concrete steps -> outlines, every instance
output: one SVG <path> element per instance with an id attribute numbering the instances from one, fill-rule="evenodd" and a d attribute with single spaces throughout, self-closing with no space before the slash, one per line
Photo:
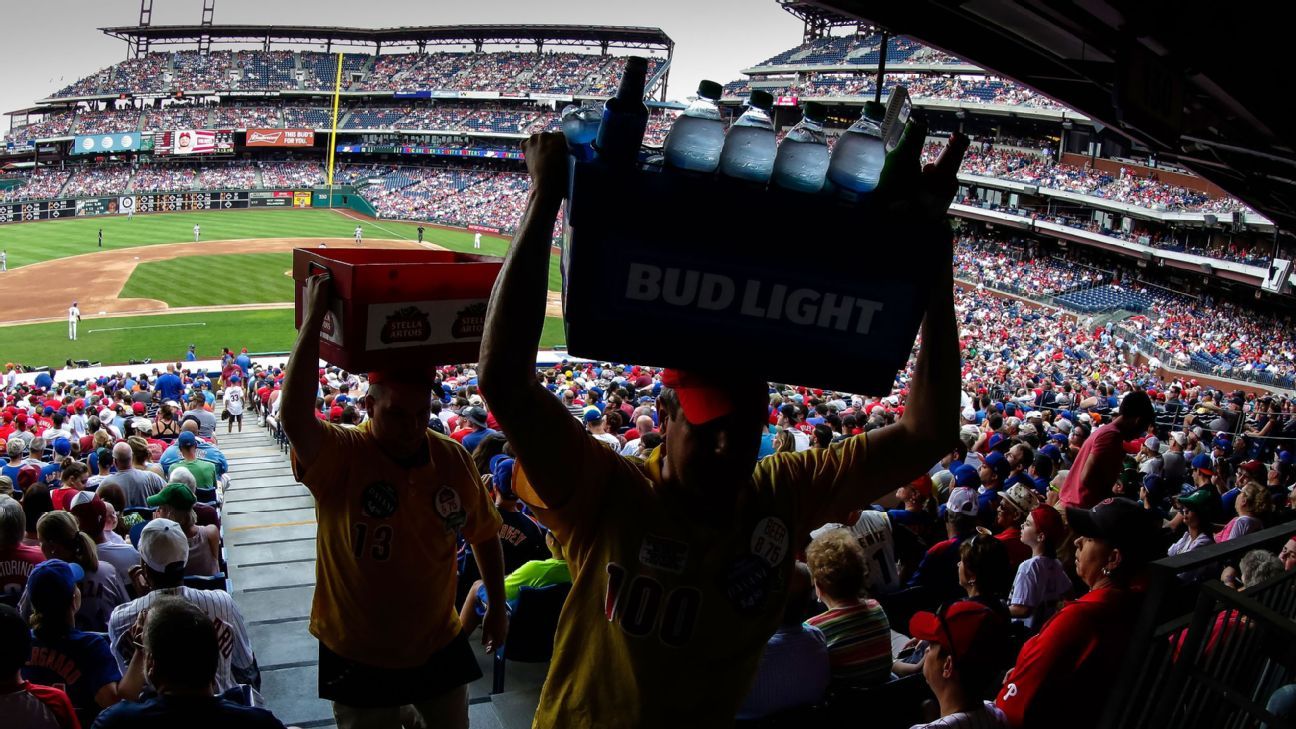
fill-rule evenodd
<path id="1" fill-rule="evenodd" d="M 255 417 L 247 417 L 243 434 L 217 432 L 219 444 L 230 463 L 230 486 L 224 493 L 222 521 L 231 588 L 247 623 L 262 675 L 262 692 L 270 709 L 287 725 L 307 728 L 335 726 L 329 703 L 318 698 L 318 645 L 307 629 L 315 582 L 316 526 L 313 496 L 293 477 L 289 461 L 266 430 L 255 426 Z M 509 664 L 505 692 L 491 697 L 493 658 L 479 649 L 475 652 L 484 677 L 470 685 L 470 724 L 475 729 L 529 729 L 547 669 L 547 664 Z M 478 633 L 471 638 L 478 647 L 480 638 Z"/>

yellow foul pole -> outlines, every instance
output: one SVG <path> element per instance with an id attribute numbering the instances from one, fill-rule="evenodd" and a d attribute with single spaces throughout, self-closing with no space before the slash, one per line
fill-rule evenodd
<path id="1" fill-rule="evenodd" d="M 336 138 L 340 100 L 340 93 L 343 65 L 343 52 L 338 52 L 337 57 L 337 64 L 333 97 L 331 123 L 328 156 L 327 181 L 329 192 L 329 207 L 333 206 L 333 189 L 336 143 Z"/>

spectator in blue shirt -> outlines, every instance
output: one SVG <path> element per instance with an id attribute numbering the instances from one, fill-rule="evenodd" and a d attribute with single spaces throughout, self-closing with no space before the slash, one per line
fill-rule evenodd
<path id="1" fill-rule="evenodd" d="M 756 678 L 748 695 L 739 708 L 736 718 L 740 720 L 758 719 L 787 710 L 819 703 L 823 698 L 830 683 L 830 665 L 826 638 L 819 629 L 804 623 L 813 585 L 808 568 L 804 563 L 796 563 L 787 585 L 787 598 L 783 621 L 768 641 L 758 667 Z"/>
<path id="2" fill-rule="evenodd" d="M 192 344 L 189 346 L 185 356 L 185 361 L 197 361 L 196 352 L 196 345 Z"/>
<path id="3" fill-rule="evenodd" d="M 93 724 L 93 729 L 171 729 L 178 726 L 194 729 L 237 726 L 241 729 L 284 729 L 284 725 L 267 710 L 241 705 L 223 696 L 212 696 L 220 650 L 215 628 L 209 618 L 197 607 L 183 600 L 172 598 L 154 600 L 148 611 L 142 635 L 145 670 L 156 693 L 146 693 L 143 701 L 136 703 L 120 703 L 103 712 Z"/>
<path id="4" fill-rule="evenodd" d="M 183 398 L 183 383 L 181 379 L 175 372 L 175 366 L 169 363 L 166 367 L 166 372 L 157 378 L 155 382 L 155 389 L 160 393 L 162 401 L 173 401 L 180 402 Z"/>

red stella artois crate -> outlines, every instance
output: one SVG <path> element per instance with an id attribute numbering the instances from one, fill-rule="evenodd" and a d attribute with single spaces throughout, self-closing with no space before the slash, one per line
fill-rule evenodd
<path id="1" fill-rule="evenodd" d="M 870 394 L 887 394 L 914 345 L 936 266 L 952 265 L 933 256 L 943 248 L 948 256 L 948 223 L 917 224 L 898 214 L 825 196 L 749 187 L 728 180 L 673 173 L 608 169 L 597 164 L 573 162 L 562 270 L 564 311 L 568 350 L 572 355 L 598 360 L 684 368 L 747 368 L 772 381 Z"/>
<path id="2" fill-rule="evenodd" d="M 333 304 L 323 323 L 320 338 L 321 358 L 346 370 L 363 372 L 399 367 L 420 367 L 477 361 L 490 293 L 502 265 L 500 258 L 444 251 L 380 249 L 297 249 L 293 251 L 293 276 L 296 282 L 296 323 L 300 327 L 302 319 L 302 294 L 306 277 L 327 271 L 332 276 Z"/>

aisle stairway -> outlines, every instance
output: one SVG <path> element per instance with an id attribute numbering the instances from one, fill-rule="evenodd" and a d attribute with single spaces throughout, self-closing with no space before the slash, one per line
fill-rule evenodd
<path id="1" fill-rule="evenodd" d="M 223 420 L 217 430 L 218 444 L 229 460 L 231 484 L 224 494 L 223 525 L 232 592 L 244 615 L 262 674 L 262 692 L 269 707 L 285 724 L 305 728 L 335 726 L 330 706 L 318 698 L 317 645 L 307 628 L 315 580 L 315 542 L 316 526 L 313 497 L 292 475 L 289 460 L 266 429 L 255 426 L 255 415 L 245 418 L 244 433 L 225 434 Z M 506 693 L 489 696 L 491 684 L 491 657 L 477 650 L 484 676 L 470 686 L 470 719 L 473 729 L 528 729 L 545 673 L 545 665 L 509 664 Z M 472 637 L 478 647 L 479 635 Z"/>

